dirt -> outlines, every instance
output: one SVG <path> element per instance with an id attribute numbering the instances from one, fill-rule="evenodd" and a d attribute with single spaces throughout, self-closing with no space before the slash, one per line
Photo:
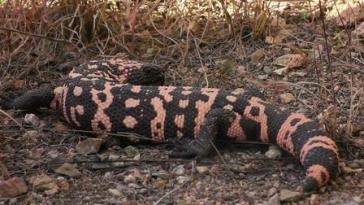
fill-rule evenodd
<path id="1" fill-rule="evenodd" d="M 268 149 L 268 145 L 250 144 L 241 144 L 219 150 L 220 154 L 199 162 L 188 160 L 169 159 L 168 154 L 171 149 L 168 145 L 132 145 L 130 153 L 125 150 L 125 146 L 114 146 L 86 156 L 79 155 L 76 151 L 76 144 L 87 137 L 83 134 L 74 132 L 55 114 L 45 110 L 34 112 L 40 119 L 40 126 L 21 129 L 7 116 L 0 115 L 1 158 L 10 175 L 24 177 L 30 189 L 27 193 L 12 199 L 2 198 L 0 204 L 186 204 L 276 204 L 280 203 L 295 204 L 364 204 L 364 193 L 363 130 L 364 112 L 360 96 L 363 92 L 354 95 L 363 88 L 364 73 L 363 69 L 364 63 L 363 53 L 353 45 L 349 53 L 347 47 L 340 46 L 343 42 L 347 43 L 349 38 L 342 29 L 329 22 L 327 33 L 330 46 L 330 64 L 326 62 L 327 52 L 320 22 L 299 22 L 286 27 L 291 30 L 282 43 L 269 44 L 260 40 L 250 39 L 242 42 L 232 39 L 224 43 L 202 47 L 200 53 L 201 57 L 187 56 L 190 63 L 183 65 L 177 62 L 155 57 L 154 62 L 167 66 L 167 85 L 177 85 L 208 86 L 228 89 L 257 87 L 263 91 L 268 101 L 303 112 L 325 124 L 328 131 L 339 144 L 341 149 L 343 173 L 327 186 L 314 193 L 300 193 L 304 172 L 297 160 L 285 155 L 277 159 L 268 159 L 264 154 Z M 291 68 L 284 75 L 279 75 L 273 71 L 283 67 L 274 65 L 274 60 L 286 54 L 301 54 L 308 60 L 300 66 Z M 43 174 L 49 176 L 53 182 L 53 189 L 38 190 L 31 182 L 31 178 Z M 66 162 L 74 164 L 81 173 L 79 177 L 67 177 L 54 171 Z M 281 192 L 286 189 L 299 195 L 290 202 L 275 202 L 273 197 L 283 197 Z M 24 122 L 24 113 L 9 112 L 18 122 Z M 261 48 L 265 56 L 254 57 L 253 62 L 250 55 Z M 281 98 L 281 94 L 290 96 L 289 102 Z M 37 76 L 33 77 L 29 85 L 37 81 Z M 22 90 L 28 89 L 20 85 Z M 346 125 L 350 125 L 349 132 Z"/>

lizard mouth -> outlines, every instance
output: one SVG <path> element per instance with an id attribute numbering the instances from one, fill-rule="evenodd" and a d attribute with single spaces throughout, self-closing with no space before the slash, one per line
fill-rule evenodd
<path id="1" fill-rule="evenodd" d="M 54 95 L 50 105 L 51 109 L 55 110 L 59 109 L 59 108 L 61 104 L 62 97 L 63 91 L 64 88 L 61 85 L 60 87 L 56 87 L 53 91 L 53 93 Z"/>

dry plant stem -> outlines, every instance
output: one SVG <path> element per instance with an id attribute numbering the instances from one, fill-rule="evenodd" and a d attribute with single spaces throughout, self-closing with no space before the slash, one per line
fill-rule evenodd
<path id="1" fill-rule="evenodd" d="M 350 68 L 350 78 L 351 78 L 349 83 L 350 85 L 350 92 L 351 96 L 350 101 L 350 105 L 349 114 L 347 122 L 347 129 L 346 131 L 348 136 L 351 136 L 353 125 L 352 127 L 353 119 L 353 101 L 355 100 L 355 96 L 353 93 L 353 82 L 354 78 L 353 69 L 351 65 Z M 352 53 L 351 55 L 352 45 L 351 30 L 347 28 L 349 27 L 346 25 L 344 29 L 348 37 L 348 41 L 346 47 L 348 48 L 348 52 L 346 52 L 344 53 L 349 53 L 349 63 L 352 63 Z M 338 9 L 335 0 L 334 4 L 339 17 L 341 23 L 344 25 L 344 22 L 342 17 Z"/>
<path id="2" fill-rule="evenodd" d="M 157 205 L 161 203 L 161 201 L 170 195 L 174 192 L 175 192 L 180 189 L 185 185 L 188 184 L 186 183 L 191 181 L 186 180 L 184 183 L 179 186 L 168 192 L 164 195 L 158 200 L 154 203 L 153 204 L 153 205 Z"/>
<path id="3" fill-rule="evenodd" d="M 336 107 L 337 103 L 336 102 L 336 97 L 334 88 L 333 73 L 331 65 L 331 60 L 329 47 L 328 42 L 328 38 L 326 30 L 325 15 L 322 7 L 321 0 L 319 0 L 320 18 L 322 22 L 323 31 L 323 35 L 325 42 L 325 47 L 327 58 L 327 67 L 330 74 L 331 88 L 334 106 Z"/>
<path id="4" fill-rule="evenodd" d="M 2 30 L 6 31 L 19 33 L 24 35 L 31 36 L 39 38 L 46 39 L 52 41 L 60 42 L 61 43 L 65 43 L 73 45 L 72 42 L 62 39 L 58 39 L 46 36 L 39 35 L 31 33 L 21 31 L 13 29 L 6 28 L 2 27 L 0 27 L 0 30 Z"/>
<path id="5" fill-rule="evenodd" d="M 24 127 L 16 120 L 6 112 L 4 110 L 0 109 L 0 113 L 1 113 L 10 119 L 14 122 L 15 122 L 18 127 L 22 130 L 24 130 Z"/>
<path id="6" fill-rule="evenodd" d="M 196 40 L 194 37 L 194 40 L 196 51 L 198 55 L 202 71 L 203 71 L 204 77 L 206 84 L 207 89 L 209 87 L 209 83 L 207 75 L 204 64 L 203 63 L 202 58 L 199 51 L 199 45 L 198 45 Z"/>
<path id="7" fill-rule="evenodd" d="M 213 142 L 211 140 L 209 141 L 213 148 L 217 154 L 217 155 L 222 163 L 226 165 L 226 162 L 221 154 Z"/>
<path id="8" fill-rule="evenodd" d="M 182 56 L 184 53 L 182 49 L 181 49 L 178 42 L 172 38 L 159 31 L 156 27 L 152 19 L 150 19 L 150 22 L 153 27 L 157 33 L 158 33 L 162 36 L 168 39 L 174 43 L 177 47 L 179 50 Z"/>

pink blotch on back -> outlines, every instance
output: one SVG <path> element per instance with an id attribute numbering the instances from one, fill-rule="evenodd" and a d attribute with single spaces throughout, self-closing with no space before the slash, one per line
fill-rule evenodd
<path id="1" fill-rule="evenodd" d="M 128 108 L 132 108 L 136 107 L 140 105 L 140 100 L 138 99 L 130 98 L 126 100 L 125 103 L 125 107 Z"/>
<path id="2" fill-rule="evenodd" d="M 97 90 L 93 88 L 92 88 L 90 92 L 91 92 L 93 102 L 96 104 L 97 108 L 96 115 L 95 113 L 94 118 L 91 122 L 91 125 L 94 131 L 100 131 L 99 123 L 103 124 L 108 132 L 112 131 L 111 130 L 112 124 L 110 118 L 104 111 L 112 104 L 114 97 L 112 93 L 111 94 L 111 90 L 114 86 L 109 82 L 107 82 L 106 81 L 104 90 Z M 106 97 L 105 101 L 102 101 L 98 96 L 99 93 L 104 93 Z"/>
<path id="3" fill-rule="evenodd" d="M 72 122 L 73 121 L 79 128 L 81 125 L 77 119 L 76 113 L 76 111 L 78 115 L 83 115 L 84 113 L 84 107 L 82 105 L 78 105 L 75 107 L 71 106 L 70 110 Z"/>
<path id="4" fill-rule="evenodd" d="M 74 97 L 75 96 L 81 96 L 83 91 L 82 87 L 76 86 L 73 90 Z"/>
<path id="5" fill-rule="evenodd" d="M 164 141 L 165 137 L 164 130 L 165 125 L 166 111 L 163 106 L 163 100 L 157 97 L 155 97 L 151 99 L 151 104 L 153 107 L 156 114 L 156 116 L 151 122 L 151 134 L 153 139 L 157 141 Z M 157 126 L 158 123 L 161 126 Z"/>
<path id="6" fill-rule="evenodd" d="M 137 123 L 137 121 L 134 117 L 130 116 L 126 116 L 123 121 L 123 124 L 128 128 L 134 128 Z"/>
<path id="7" fill-rule="evenodd" d="M 91 65 L 93 64 L 89 64 L 88 63 L 87 68 L 91 70 L 92 69 L 96 69 L 99 67 L 97 66 L 99 65 L 95 64 Z"/>
<path id="8" fill-rule="evenodd" d="M 72 70 L 68 75 L 69 78 L 76 78 L 82 76 L 82 74 L 78 73 L 74 70 Z"/>
<path id="9" fill-rule="evenodd" d="M 234 102 L 238 99 L 237 98 L 236 96 L 232 96 L 230 95 L 225 98 L 230 102 Z"/>
<path id="10" fill-rule="evenodd" d="M 157 89 L 159 89 L 159 95 L 161 95 L 164 99 L 167 102 L 171 102 L 173 100 L 173 96 L 169 93 L 172 92 L 174 90 L 175 90 L 176 87 L 172 86 L 161 86 Z"/>
<path id="11" fill-rule="evenodd" d="M 202 88 L 201 91 L 202 94 L 208 96 L 208 98 L 207 102 L 201 101 L 203 100 L 198 100 L 195 105 L 195 106 L 197 110 L 197 115 L 194 121 L 195 122 L 194 133 L 195 137 L 197 137 L 200 131 L 200 128 L 202 124 L 205 119 L 206 114 L 211 110 L 211 107 L 213 104 L 214 103 L 219 91 L 218 89 L 208 88 Z"/>
<path id="12" fill-rule="evenodd" d="M 179 128 L 183 128 L 184 126 L 185 117 L 182 113 L 181 115 L 176 115 L 175 117 L 175 121 L 174 119 L 175 125 Z"/>
<path id="13" fill-rule="evenodd" d="M 263 103 L 265 102 L 261 100 L 262 99 L 256 97 L 252 97 L 249 101 L 250 105 L 245 108 L 244 113 L 244 117 L 245 117 L 254 121 L 260 124 L 260 137 L 261 141 L 266 142 L 270 141 L 269 140 L 268 135 L 268 117 L 265 112 L 265 110 L 266 106 Z M 250 112 L 251 112 L 251 110 L 255 107 L 259 108 L 259 112 L 257 116 L 253 116 Z"/>
<path id="14" fill-rule="evenodd" d="M 179 100 L 179 107 L 182 108 L 186 108 L 188 106 L 189 102 L 189 100 Z"/>
<path id="15" fill-rule="evenodd" d="M 141 86 L 135 85 L 133 85 L 131 89 L 132 92 L 135 93 L 139 93 L 141 90 Z"/>
<path id="16" fill-rule="evenodd" d="M 235 118 L 231 125 L 228 129 L 227 135 L 232 138 L 236 139 L 239 142 L 245 141 L 246 140 L 246 136 L 244 131 L 240 123 L 242 119 L 242 116 L 236 113 L 233 114 L 235 114 Z"/>

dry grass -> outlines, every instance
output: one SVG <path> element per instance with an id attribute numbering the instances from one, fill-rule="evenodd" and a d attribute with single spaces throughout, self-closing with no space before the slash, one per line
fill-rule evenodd
<path id="1" fill-rule="evenodd" d="M 83 57 L 92 57 L 98 55 L 111 55 L 121 52 L 125 52 L 132 56 L 152 57 L 158 55 L 172 58 L 178 61 L 186 62 L 188 53 L 195 50 L 193 42 L 197 39 L 197 45 L 205 44 L 224 39 L 230 39 L 234 34 L 243 33 L 248 29 L 256 30 L 257 36 L 261 37 L 265 34 L 269 17 L 263 2 L 248 3 L 239 1 L 194 1 L 181 5 L 174 1 L 108 1 L 72 0 L 48 1 L 25 0 L 7 1 L 0 6 L 0 37 L 2 45 L 0 63 L 2 67 L 0 74 L 2 80 L 14 76 L 21 78 L 32 72 L 39 73 L 42 67 L 64 60 L 63 53 L 74 52 Z M 248 14 L 252 7 L 254 12 Z M 253 17 L 251 22 L 247 16 Z M 228 8 L 233 10 L 229 13 Z"/>

